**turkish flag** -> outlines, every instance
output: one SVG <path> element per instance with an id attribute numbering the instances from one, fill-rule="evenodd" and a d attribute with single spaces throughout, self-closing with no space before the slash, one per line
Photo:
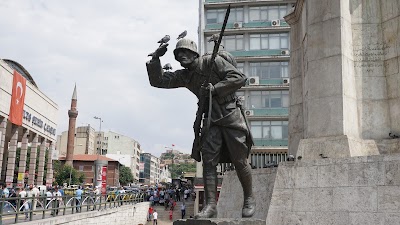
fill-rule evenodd
<path id="1" fill-rule="evenodd" d="M 11 100 L 9 118 L 10 122 L 11 122 L 16 125 L 20 126 L 22 125 L 23 113 L 24 102 L 25 98 L 26 86 L 26 79 L 20 74 L 16 71 L 14 69 L 13 82 L 12 93 Z"/>

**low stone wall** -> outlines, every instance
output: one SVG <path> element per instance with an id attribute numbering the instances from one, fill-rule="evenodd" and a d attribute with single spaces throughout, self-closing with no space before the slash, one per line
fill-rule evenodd
<path id="1" fill-rule="evenodd" d="M 22 225 L 26 224 L 33 225 L 55 225 L 57 224 L 72 225 L 131 225 L 146 224 L 147 220 L 147 214 L 149 206 L 149 202 L 144 202 L 133 205 L 126 205 L 119 207 L 115 208 L 111 208 L 98 211 L 77 213 L 76 214 L 61 216 L 45 219 L 28 222 L 18 223 Z"/>
<path id="2" fill-rule="evenodd" d="M 228 171 L 224 176 L 220 194 L 217 207 L 218 211 L 218 218 L 241 218 L 242 209 L 243 203 L 243 192 L 242 188 L 235 171 Z M 275 180 L 276 172 L 277 172 L 276 168 L 266 168 L 262 169 L 252 169 L 253 186 L 253 190 L 255 197 L 257 206 L 256 211 L 252 218 L 265 220 L 269 207 L 271 199 L 273 187 Z"/>
<path id="3" fill-rule="evenodd" d="M 330 224 L 347 225 L 387 225 L 400 224 L 400 154 L 391 154 L 393 155 L 366 156 L 336 159 L 323 159 L 280 163 L 275 181 L 271 203 L 265 225 L 326 225 Z"/>

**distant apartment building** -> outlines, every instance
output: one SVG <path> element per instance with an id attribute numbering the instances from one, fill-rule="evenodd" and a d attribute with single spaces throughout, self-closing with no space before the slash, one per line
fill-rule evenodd
<path id="1" fill-rule="evenodd" d="M 160 158 L 156 157 L 149 153 L 141 153 L 140 158 L 140 175 L 139 182 L 145 184 L 150 185 L 154 185 L 160 183 Z"/>
<path id="2" fill-rule="evenodd" d="M 96 132 L 95 148 L 96 152 L 101 152 L 102 155 L 106 155 L 111 158 L 118 161 L 125 166 L 130 167 L 135 181 L 139 181 L 139 169 L 140 157 L 141 151 L 139 142 L 130 137 L 110 131 L 100 132 Z"/>
<path id="3" fill-rule="evenodd" d="M 135 181 L 139 182 L 139 170 L 140 154 L 141 152 L 139 143 L 131 138 L 111 131 L 105 132 L 99 132 L 89 125 L 87 126 L 77 127 L 75 134 L 74 155 L 94 155 L 99 153 L 120 162 L 123 165 L 130 168 Z M 65 131 L 57 137 L 57 148 L 59 152 L 59 157 L 65 157 L 67 148 L 67 139 L 68 131 Z"/>
<path id="4" fill-rule="evenodd" d="M 86 154 L 91 155 L 96 153 L 95 150 L 95 132 L 94 128 L 89 125 L 85 126 L 77 127 L 75 130 L 74 151 L 74 155 L 81 155 Z M 66 157 L 67 145 L 68 131 L 64 131 L 61 133 L 62 134 L 57 136 L 57 142 L 56 146 L 59 153 L 59 157 Z"/>

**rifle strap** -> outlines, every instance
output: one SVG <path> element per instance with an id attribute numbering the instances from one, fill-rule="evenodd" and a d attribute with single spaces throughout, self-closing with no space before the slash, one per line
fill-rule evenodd
<path id="1" fill-rule="evenodd" d="M 208 114 L 207 125 L 207 129 L 211 128 L 210 127 L 211 121 L 212 103 L 212 84 L 210 83 L 208 84 L 209 94 L 209 101 Z"/>

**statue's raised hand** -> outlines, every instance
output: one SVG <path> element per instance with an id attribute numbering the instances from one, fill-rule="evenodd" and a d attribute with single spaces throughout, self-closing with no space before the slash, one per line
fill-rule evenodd
<path id="1" fill-rule="evenodd" d="M 152 56 L 154 58 L 158 58 L 164 55 L 165 55 L 165 54 L 167 51 L 167 46 L 170 44 L 166 43 L 161 44 L 158 48 L 157 48 L 155 52 L 149 54 L 148 56 Z"/>

